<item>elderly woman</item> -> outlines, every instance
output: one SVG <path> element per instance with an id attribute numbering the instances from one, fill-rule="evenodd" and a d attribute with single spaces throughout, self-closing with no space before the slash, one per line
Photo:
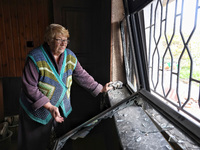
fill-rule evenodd
<path id="1" fill-rule="evenodd" d="M 78 83 L 80 85 L 90 92 L 92 95 L 97 96 L 99 93 L 106 92 L 110 89 L 108 82 L 104 87 L 95 81 L 81 66 L 75 54 L 70 50 L 66 48 L 68 43 L 69 33 L 67 29 L 62 26 L 58 24 L 52 24 L 47 27 L 44 37 L 44 44 L 37 48 L 29 52 L 25 65 L 22 78 L 22 90 L 20 100 L 20 118 L 18 140 L 19 149 L 28 150 L 34 149 L 35 150 L 44 150 L 48 147 L 48 143 L 50 135 L 52 128 L 58 132 L 62 131 L 61 127 L 67 128 L 67 123 L 69 120 L 69 115 L 72 110 L 70 100 L 70 91 L 73 77 Z"/>

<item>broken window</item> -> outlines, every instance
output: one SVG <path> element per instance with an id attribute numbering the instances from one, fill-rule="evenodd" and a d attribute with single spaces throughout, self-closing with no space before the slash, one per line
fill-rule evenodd
<path id="1" fill-rule="evenodd" d="M 129 28 L 127 26 L 127 21 L 128 20 L 124 19 L 123 20 L 121 23 L 121 31 L 122 43 L 124 56 L 124 60 L 126 73 L 126 77 L 127 83 L 133 90 L 135 93 L 138 89 L 138 84 L 139 86 L 138 78 L 137 69 L 136 65 L 134 52 L 133 50 L 133 46 L 132 46 L 130 41 L 131 41 L 129 34 L 130 31 L 128 31 Z"/>
<path id="2" fill-rule="evenodd" d="M 173 0 L 163 1 L 157 0 L 159 1 L 154 1 L 149 5 L 144 8 L 144 12 L 146 40 L 149 75 L 149 81 L 150 85 L 151 93 L 157 96 L 162 100 L 169 106 L 174 108 L 181 113 L 195 121 L 200 122 L 200 118 L 199 117 L 200 111 L 198 103 L 199 99 L 200 91 L 200 60 L 199 62 L 200 54 L 200 18 L 197 17 L 199 12 L 199 5 L 198 1 L 192 0 Z"/>
<path id="3" fill-rule="evenodd" d="M 200 10 L 200 4 L 199 0 L 137 0 L 124 0 L 126 15 L 125 19 L 122 22 L 122 28 L 121 28 L 124 53 L 125 57 L 125 63 L 127 79 L 127 83 L 131 82 L 133 91 L 139 91 L 147 100 L 153 106 L 179 127 L 185 131 L 194 139 L 199 143 L 200 135 L 196 132 L 200 132 L 200 68 L 200 20 L 199 14 Z M 135 77 L 130 80 L 130 76 Z M 132 62 L 133 67 L 130 67 Z M 131 54 L 132 59 L 129 58 Z"/>

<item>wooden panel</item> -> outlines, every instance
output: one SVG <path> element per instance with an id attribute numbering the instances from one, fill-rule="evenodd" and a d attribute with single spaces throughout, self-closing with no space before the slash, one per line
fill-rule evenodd
<path id="1" fill-rule="evenodd" d="M 43 13 L 45 5 L 44 3 L 43 5 L 44 0 L 39 0 L 38 3 L 37 7 L 38 5 L 38 21 L 37 19 L 39 30 L 39 34 L 38 35 L 39 39 L 41 39 L 39 42 L 43 41 L 43 38 L 44 32 L 46 28 L 46 23 L 44 21 L 46 20 L 44 19 L 46 16 L 45 17 Z M 42 33 L 41 31 L 42 29 Z"/>
<path id="2" fill-rule="evenodd" d="M 31 18 L 32 22 L 36 22 L 34 23 L 32 23 L 32 38 L 34 39 L 34 43 L 32 44 L 36 45 L 39 45 L 40 42 L 38 37 L 39 33 L 39 29 L 38 24 L 39 20 L 38 13 L 39 5 L 38 7 L 38 2 L 34 0 L 30 0 L 30 4 L 32 7 L 30 8 L 31 14 Z"/>
<path id="3" fill-rule="evenodd" d="M 19 28 L 18 33 L 20 34 L 18 34 L 20 41 L 19 45 L 17 46 L 19 46 L 18 49 L 19 47 L 18 52 L 20 53 L 19 58 L 19 62 L 20 60 L 22 67 L 25 61 L 25 59 L 23 55 L 24 52 L 26 47 L 25 43 L 25 39 L 24 37 L 25 33 L 24 31 L 25 25 L 24 21 L 25 23 L 24 18 L 24 10 L 23 12 L 24 5 L 20 5 L 20 2 L 19 2 L 16 7 L 17 7 L 18 15 L 18 19 L 19 23 L 18 21 Z M 21 4 L 22 2 L 22 0 L 21 0 Z"/>
<path id="4" fill-rule="evenodd" d="M 3 60 L 3 50 L 5 46 L 4 41 L 3 43 L 3 39 L 4 33 L 3 24 L 0 24 L 0 36 L 1 34 L 0 39 L 0 74 L 3 74 L 3 68 L 2 70 L 3 63 L 2 58 Z M 0 1 L 0 22 L 3 22 L 3 16 L 2 13 L 3 15 L 2 6 L 2 1 Z"/>
<path id="5" fill-rule="evenodd" d="M 30 1 L 24 0 L 23 0 L 22 5 L 22 7 L 21 5 L 23 12 L 22 10 L 23 19 L 24 23 L 23 21 L 23 33 L 24 33 L 22 37 L 23 37 L 23 40 L 24 44 L 23 42 L 24 49 L 22 49 L 21 53 L 23 62 L 24 62 L 28 52 L 33 48 L 29 48 L 26 46 L 26 42 L 28 41 L 32 41 L 32 36 L 31 32 L 32 26 L 31 27 L 32 23 L 31 21 L 30 23 L 32 16 L 31 18 L 30 9 Z"/>
<path id="6" fill-rule="evenodd" d="M 77 53 L 82 54 L 86 53 L 88 54 L 91 52 L 92 48 L 92 41 L 93 37 L 91 36 L 92 34 L 92 22 L 93 24 L 92 14 L 93 12 L 88 8 L 69 7 L 64 7 L 66 8 L 62 8 L 62 17 L 63 15 L 62 21 L 63 19 L 62 23 L 65 27 L 69 29 L 70 35 L 70 42 L 69 46 L 72 45 L 73 49 L 74 52 Z"/>
<path id="7" fill-rule="evenodd" d="M 7 74 L 8 72 L 7 67 L 8 61 L 5 56 L 7 56 L 7 48 L 5 40 L 6 38 L 5 29 L 6 20 L 4 18 L 5 11 L 4 7 L 6 8 L 6 4 L 4 4 L 5 6 L 3 7 L 2 8 L 2 4 L 6 2 L 2 1 L 1 2 L 1 16 L 2 18 L 1 23 L 2 21 L 1 28 L 1 32 L 2 30 L 1 34 L 0 38 L 1 36 L 0 52 L 1 50 L 1 63 L 2 73 L 6 73 Z M 3 23 L 4 21 L 5 23 Z"/>
<path id="8" fill-rule="evenodd" d="M 17 0 L 13 0 L 12 3 L 12 5 L 10 5 L 11 14 L 10 15 L 11 20 L 12 38 L 13 43 L 11 44 L 13 45 L 11 50 L 15 53 L 13 53 L 14 55 L 13 59 L 14 63 L 12 74 L 12 75 L 10 73 L 10 77 L 11 76 L 16 76 L 14 75 L 21 74 L 21 70 L 18 68 L 22 68 L 23 66 L 22 62 L 20 61 L 21 55 L 21 49 L 19 47 L 20 43 L 19 34 L 18 36 L 19 32 L 18 16 L 18 12 L 16 8 L 15 8 L 17 5 Z"/>
<path id="9" fill-rule="evenodd" d="M 0 36 L 1 34 L 0 39 L 0 60 L 2 60 L 2 56 L 3 42 L 3 28 L 1 23 L 0 27 Z M 1 9 L 2 4 L 1 3 L 2 3 L 0 0 L 0 22 L 2 22 L 3 18 L 2 17 L 2 7 Z M 2 70 L 2 61 L 0 61 L 0 73 L 1 75 L 3 71 Z"/>
<path id="10" fill-rule="evenodd" d="M 52 0 L 1 0 L 0 3 L 0 36 L 1 34 L 0 41 L 0 77 L 17 77 L 21 76 L 26 57 L 29 51 L 43 43 L 43 35 L 45 31 L 46 26 L 53 22 L 52 17 L 53 16 L 52 9 Z M 32 47 L 27 47 L 27 41 L 33 42 L 34 46 Z"/>
<path id="11" fill-rule="evenodd" d="M 12 60 L 13 56 L 12 46 L 11 42 L 12 44 L 11 38 L 12 34 L 11 36 L 11 30 L 10 26 L 11 24 L 10 15 L 9 4 L 7 0 L 3 0 L 4 5 L 3 9 L 4 15 L 4 25 L 5 33 L 5 37 L 4 41 L 5 40 L 7 44 L 6 45 L 6 49 L 4 51 L 4 56 L 3 54 L 4 58 L 6 55 L 10 55 L 9 56 L 5 61 L 7 64 L 3 67 L 6 67 L 3 69 L 6 69 L 9 73 L 10 71 L 12 76 L 12 74 L 11 70 L 12 70 L 11 66 L 14 65 Z M 9 66 L 8 64 L 9 62 Z"/>

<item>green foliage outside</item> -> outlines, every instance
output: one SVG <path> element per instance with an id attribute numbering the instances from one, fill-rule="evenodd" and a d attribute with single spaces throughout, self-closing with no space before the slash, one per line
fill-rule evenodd
<path id="1" fill-rule="evenodd" d="M 174 35 L 173 39 L 170 45 L 170 49 L 173 56 L 174 67 L 175 66 L 177 66 L 179 60 L 180 58 L 180 78 L 183 79 L 189 79 L 190 74 L 191 62 L 193 59 L 193 67 L 192 74 L 192 78 L 199 80 L 200 80 L 200 37 L 195 35 L 193 36 L 188 44 L 188 49 L 184 48 L 183 40 L 182 40 L 180 35 Z M 162 36 L 161 41 L 162 41 L 161 48 L 164 51 L 160 51 L 160 54 L 164 60 L 164 63 L 169 65 L 168 66 L 170 67 L 171 59 L 172 58 L 170 54 L 169 49 L 167 49 L 167 52 L 165 56 L 164 55 L 165 49 L 166 51 L 167 45 L 166 40 L 164 36 Z M 171 38 L 169 35 L 167 38 L 169 42 Z M 189 54 L 190 52 L 192 60 L 191 58 L 190 60 Z M 186 39 L 190 36 L 186 36 L 188 37 L 183 37 Z M 183 52 L 184 50 L 184 52 L 181 57 L 181 54 Z"/>

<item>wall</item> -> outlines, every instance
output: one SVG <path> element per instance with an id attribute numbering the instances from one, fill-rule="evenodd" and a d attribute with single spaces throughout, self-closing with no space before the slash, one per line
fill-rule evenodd
<path id="1" fill-rule="evenodd" d="M 45 29 L 48 24 L 52 22 L 53 19 L 52 4 L 51 0 L 1 0 L 0 3 L 0 77 L 18 77 L 22 75 L 22 72 L 27 53 L 34 47 L 36 47 L 43 42 L 43 34 Z"/>
<path id="2" fill-rule="evenodd" d="M 125 79 L 125 74 L 124 65 L 123 54 L 121 38 L 120 27 L 120 22 L 124 17 L 123 0 L 112 0 L 111 15 L 111 80 L 114 81 L 120 80 L 121 81 L 124 83 L 126 82 Z"/>

